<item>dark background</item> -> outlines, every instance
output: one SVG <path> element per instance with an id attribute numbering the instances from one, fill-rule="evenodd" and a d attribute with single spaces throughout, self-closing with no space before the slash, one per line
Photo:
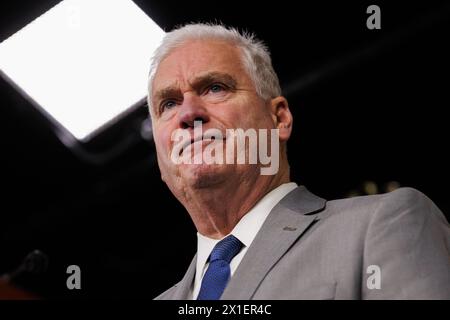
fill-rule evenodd
<path id="1" fill-rule="evenodd" d="M 242 1 L 156 1 L 135 0 L 137 4 L 167 32 L 179 24 L 194 21 L 218 21 L 254 32 L 271 47 L 273 61 L 294 116 L 294 133 L 288 146 L 293 179 L 322 197 L 333 199 L 347 196 L 350 192 L 364 194 L 364 182 L 373 181 L 383 193 L 385 184 L 393 181 L 425 192 L 450 218 L 449 182 L 448 125 L 450 50 L 447 46 L 450 28 L 450 7 L 443 1 L 369 1 L 274 1 L 253 3 Z M 40 249 L 49 256 L 49 267 L 46 273 L 39 275 L 24 274 L 16 279 L 17 285 L 44 298 L 153 297 L 173 284 L 182 277 L 196 249 L 196 232 L 188 215 L 160 180 L 152 143 L 137 134 L 140 122 L 147 116 L 144 105 L 114 129 L 104 132 L 99 143 L 83 147 L 92 151 L 105 150 L 128 134 L 134 134 L 133 143 L 108 161 L 92 163 L 61 143 L 46 120 L 4 80 L 0 78 L 0 213 L 0 274 L 13 271 L 31 249 Z M 0 42 L 59 2 L 55 1 L 9 1 L 0 4 Z M 66 287 L 66 267 L 72 264 L 80 265 L 82 273 L 82 289 L 70 291 Z M 366 9 L 372 3 L 381 7 L 382 30 L 368 30 Z"/>

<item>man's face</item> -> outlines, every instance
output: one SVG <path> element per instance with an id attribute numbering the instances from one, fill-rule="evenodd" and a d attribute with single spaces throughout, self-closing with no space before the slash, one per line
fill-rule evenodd
<path id="1" fill-rule="evenodd" d="M 265 103 L 257 94 L 253 83 L 243 66 L 239 49 L 225 42 L 219 41 L 196 40 L 188 42 L 170 53 L 160 64 L 153 80 L 151 96 L 152 102 L 152 124 L 159 165 L 163 179 L 175 195 L 179 194 L 186 187 L 195 187 L 200 188 L 222 183 L 228 179 L 235 177 L 239 178 L 254 170 L 259 172 L 255 165 L 237 164 L 175 164 L 171 158 L 171 153 L 176 141 L 172 141 L 171 137 L 173 132 L 178 129 L 186 130 L 194 137 L 194 121 L 203 121 L 202 133 L 211 128 L 219 129 L 226 138 L 226 129 L 233 129 L 240 128 L 244 130 L 264 128 L 271 129 L 275 127 L 274 118 L 270 111 L 270 103 Z M 204 147 L 209 144 L 218 142 L 200 141 L 192 144 L 199 143 Z M 219 143 L 227 144 L 225 139 Z"/>

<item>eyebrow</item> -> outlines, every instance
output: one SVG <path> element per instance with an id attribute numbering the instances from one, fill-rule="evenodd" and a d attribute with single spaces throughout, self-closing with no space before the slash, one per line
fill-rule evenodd
<path id="1" fill-rule="evenodd" d="M 227 73 L 217 72 L 209 72 L 205 74 L 197 77 L 190 82 L 190 86 L 196 91 L 198 92 L 206 86 L 215 82 L 221 82 L 228 86 L 232 90 L 236 88 L 237 82 L 234 77 Z M 181 95 L 181 91 L 177 85 L 171 85 L 167 87 L 159 90 L 155 93 L 154 98 L 155 102 L 163 100 L 169 97 L 179 96 Z"/>
<path id="2" fill-rule="evenodd" d="M 227 73 L 217 72 L 210 72 L 208 73 L 200 76 L 194 79 L 191 84 L 192 85 L 190 86 L 196 90 L 203 88 L 206 86 L 215 82 L 221 82 L 228 86 L 232 89 L 236 88 L 237 81 L 232 76 Z"/>

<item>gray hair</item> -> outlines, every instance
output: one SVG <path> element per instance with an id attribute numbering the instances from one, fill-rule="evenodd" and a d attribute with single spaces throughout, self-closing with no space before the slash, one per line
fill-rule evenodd
<path id="1" fill-rule="evenodd" d="M 236 28 L 228 28 L 220 24 L 210 24 L 198 23 L 196 24 L 188 24 L 178 28 L 166 34 L 162 42 L 153 55 L 150 69 L 148 90 L 149 88 L 148 104 L 151 110 L 151 104 L 152 84 L 157 69 L 160 63 L 175 49 L 181 46 L 190 40 L 203 40 L 207 39 L 220 40 L 233 44 L 241 48 L 241 55 L 243 65 L 254 84 L 257 93 L 264 101 L 281 95 L 281 89 L 278 77 L 273 68 L 268 48 L 260 41 L 255 38 L 255 35 L 247 32 L 241 33 Z"/>

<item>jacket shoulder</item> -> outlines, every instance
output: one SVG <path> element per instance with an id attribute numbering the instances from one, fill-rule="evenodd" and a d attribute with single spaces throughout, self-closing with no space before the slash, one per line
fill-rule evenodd
<path id="1" fill-rule="evenodd" d="M 408 187 L 403 187 L 387 193 L 374 195 L 352 197 L 348 198 L 327 201 L 326 207 L 329 215 L 332 214 L 341 214 L 346 215 L 357 214 L 361 219 L 362 213 L 370 216 L 381 210 L 386 210 L 392 212 L 399 212 L 407 210 L 412 213 L 419 214 L 423 214 L 427 212 L 439 211 L 433 202 L 424 194 L 416 189 Z"/>
<path id="2" fill-rule="evenodd" d="M 173 296 L 178 284 L 177 284 L 173 286 L 157 296 L 157 297 L 154 298 L 154 300 L 172 300 L 173 298 Z"/>

